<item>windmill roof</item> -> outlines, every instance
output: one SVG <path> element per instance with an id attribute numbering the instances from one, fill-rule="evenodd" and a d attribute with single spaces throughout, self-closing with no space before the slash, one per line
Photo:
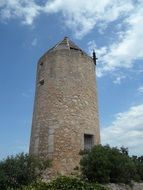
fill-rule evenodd
<path id="1" fill-rule="evenodd" d="M 57 50 L 62 50 L 66 49 L 73 50 L 71 49 L 76 50 L 82 52 L 82 54 L 83 54 L 91 58 L 87 53 L 80 48 L 73 42 L 67 37 L 66 37 L 61 41 L 59 42 L 54 46 L 47 51 L 40 59 L 44 57 L 47 53 L 56 51 Z"/>
<path id="2" fill-rule="evenodd" d="M 72 49 L 81 51 L 85 54 L 88 55 L 86 53 L 73 42 L 67 37 L 65 37 L 62 41 L 58 42 L 55 46 L 50 49 L 49 49 L 48 53 L 49 52 L 56 50 L 67 49 Z"/>

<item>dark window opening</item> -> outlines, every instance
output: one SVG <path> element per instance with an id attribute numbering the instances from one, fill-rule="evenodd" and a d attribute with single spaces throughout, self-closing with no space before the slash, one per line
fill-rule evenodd
<path id="1" fill-rule="evenodd" d="M 39 81 L 39 84 L 42 85 L 44 84 L 44 79 L 43 79 Z"/>
<path id="2" fill-rule="evenodd" d="M 76 50 L 80 50 L 78 48 L 70 47 L 70 49 Z"/>
<path id="3" fill-rule="evenodd" d="M 41 61 L 40 66 L 43 66 L 44 63 L 42 62 Z"/>
<path id="4" fill-rule="evenodd" d="M 94 142 L 94 136 L 89 134 L 84 134 L 84 150 L 91 150 L 92 146 L 93 148 Z"/>

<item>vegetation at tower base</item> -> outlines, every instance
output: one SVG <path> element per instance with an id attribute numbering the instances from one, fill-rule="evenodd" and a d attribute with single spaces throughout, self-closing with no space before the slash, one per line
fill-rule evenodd
<path id="1" fill-rule="evenodd" d="M 143 182 L 143 156 L 139 157 L 135 156 L 129 156 L 126 148 L 121 147 L 121 148 L 97 145 L 92 148 L 90 152 L 82 152 L 81 167 L 82 175 L 77 178 L 73 177 L 60 176 L 48 183 L 41 182 L 41 175 L 43 170 L 50 166 L 50 161 L 40 161 L 36 158 L 27 155 L 22 153 L 15 156 L 8 157 L 4 160 L 0 162 L 0 190 L 77 190 L 106 190 L 106 188 L 102 186 L 97 184 L 98 183 L 104 184 L 105 183 L 130 183 L 131 180 L 139 182 Z"/>
<path id="2" fill-rule="evenodd" d="M 138 181 L 142 180 L 143 182 L 143 156 L 139 157 L 135 156 L 132 156 L 132 159 L 135 165 L 137 171 L 136 175 L 136 179 L 134 180 Z"/>
<path id="3" fill-rule="evenodd" d="M 19 155 L 13 156 L 8 157 L 4 160 L 0 162 L 0 190 L 7 190 L 7 188 L 13 188 L 15 189 L 23 185 L 27 185 L 32 183 L 38 179 L 41 175 L 41 172 L 46 168 L 50 166 L 50 161 L 48 160 L 44 161 L 40 160 L 39 159 L 28 155 L 29 154 L 20 153 Z"/>
<path id="4" fill-rule="evenodd" d="M 108 190 L 108 189 L 98 184 L 95 184 L 87 182 L 78 178 L 72 177 L 61 176 L 57 178 L 48 183 L 40 182 L 35 183 L 31 185 L 23 187 L 24 188 L 17 189 L 20 190 Z M 11 188 L 10 190 L 12 190 Z"/>
<path id="5" fill-rule="evenodd" d="M 71 177 L 61 176 L 57 178 L 49 183 L 45 183 L 41 181 L 41 175 L 43 170 L 50 166 L 50 162 L 49 160 L 43 161 L 42 159 L 42 161 L 34 157 L 32 157 L 27 154 L 22 153 L 15 156 L 11 156 L 2 161 L 0 161 L 0 190 L 77 190 L 106 190 L 106 188 L 98 184 L 90 183 L 89 182 L 79 178 L 73 177 L 75 178 Z"/>
<path id="6" fill-rule="evenodd" d="M 98 145 L 93 147 L 91 151 L 87 153 L 82 152 L 82 158 L 80 163 L 83 177 L 88 179 L 89 181 L 103 183 L 130 183 L 132 180 L 137 181 L 143 181 L 143 157 L 138 157 L 134 156 L 130 157 L 128 154 L 128 149 L 121 147 L 119 150 L 116 146 L 112 148 L 108 146 L 109 145 L 105 146 Z"/>

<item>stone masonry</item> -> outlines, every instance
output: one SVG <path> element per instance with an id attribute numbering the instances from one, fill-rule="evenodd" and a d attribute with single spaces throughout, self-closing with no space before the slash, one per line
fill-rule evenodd
<path id="1" fill-rule="evenodd" d="M 38 156 L 42 158 L 48 158 L 52 159 L 52 165 L 53 175 L 60 174 L 69 175 L 75 167 L 79 165 L 80 157 L 79 152 L 85 148 L 85 141 L 86 135 L 93 144 L 100 144 L 99 120 L 98 115 L 97 95 L 96 88 L 95 67 L 93 59 L 66 37 L 63 41 L 60 42 L 41 57 L 38 63 L 36 83 L 36 88 L 31 136 L 30 147 L 30 154 Z"/>

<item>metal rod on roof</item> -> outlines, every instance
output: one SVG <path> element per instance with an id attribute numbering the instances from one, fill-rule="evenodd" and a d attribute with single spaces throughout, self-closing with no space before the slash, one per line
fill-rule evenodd
<path id="1" fill-rule="evenodd" d="M 93 48 L 93 60 L 96 67 L 96 61 L 98 58 L 96 56 L 95 50 Z"/>

